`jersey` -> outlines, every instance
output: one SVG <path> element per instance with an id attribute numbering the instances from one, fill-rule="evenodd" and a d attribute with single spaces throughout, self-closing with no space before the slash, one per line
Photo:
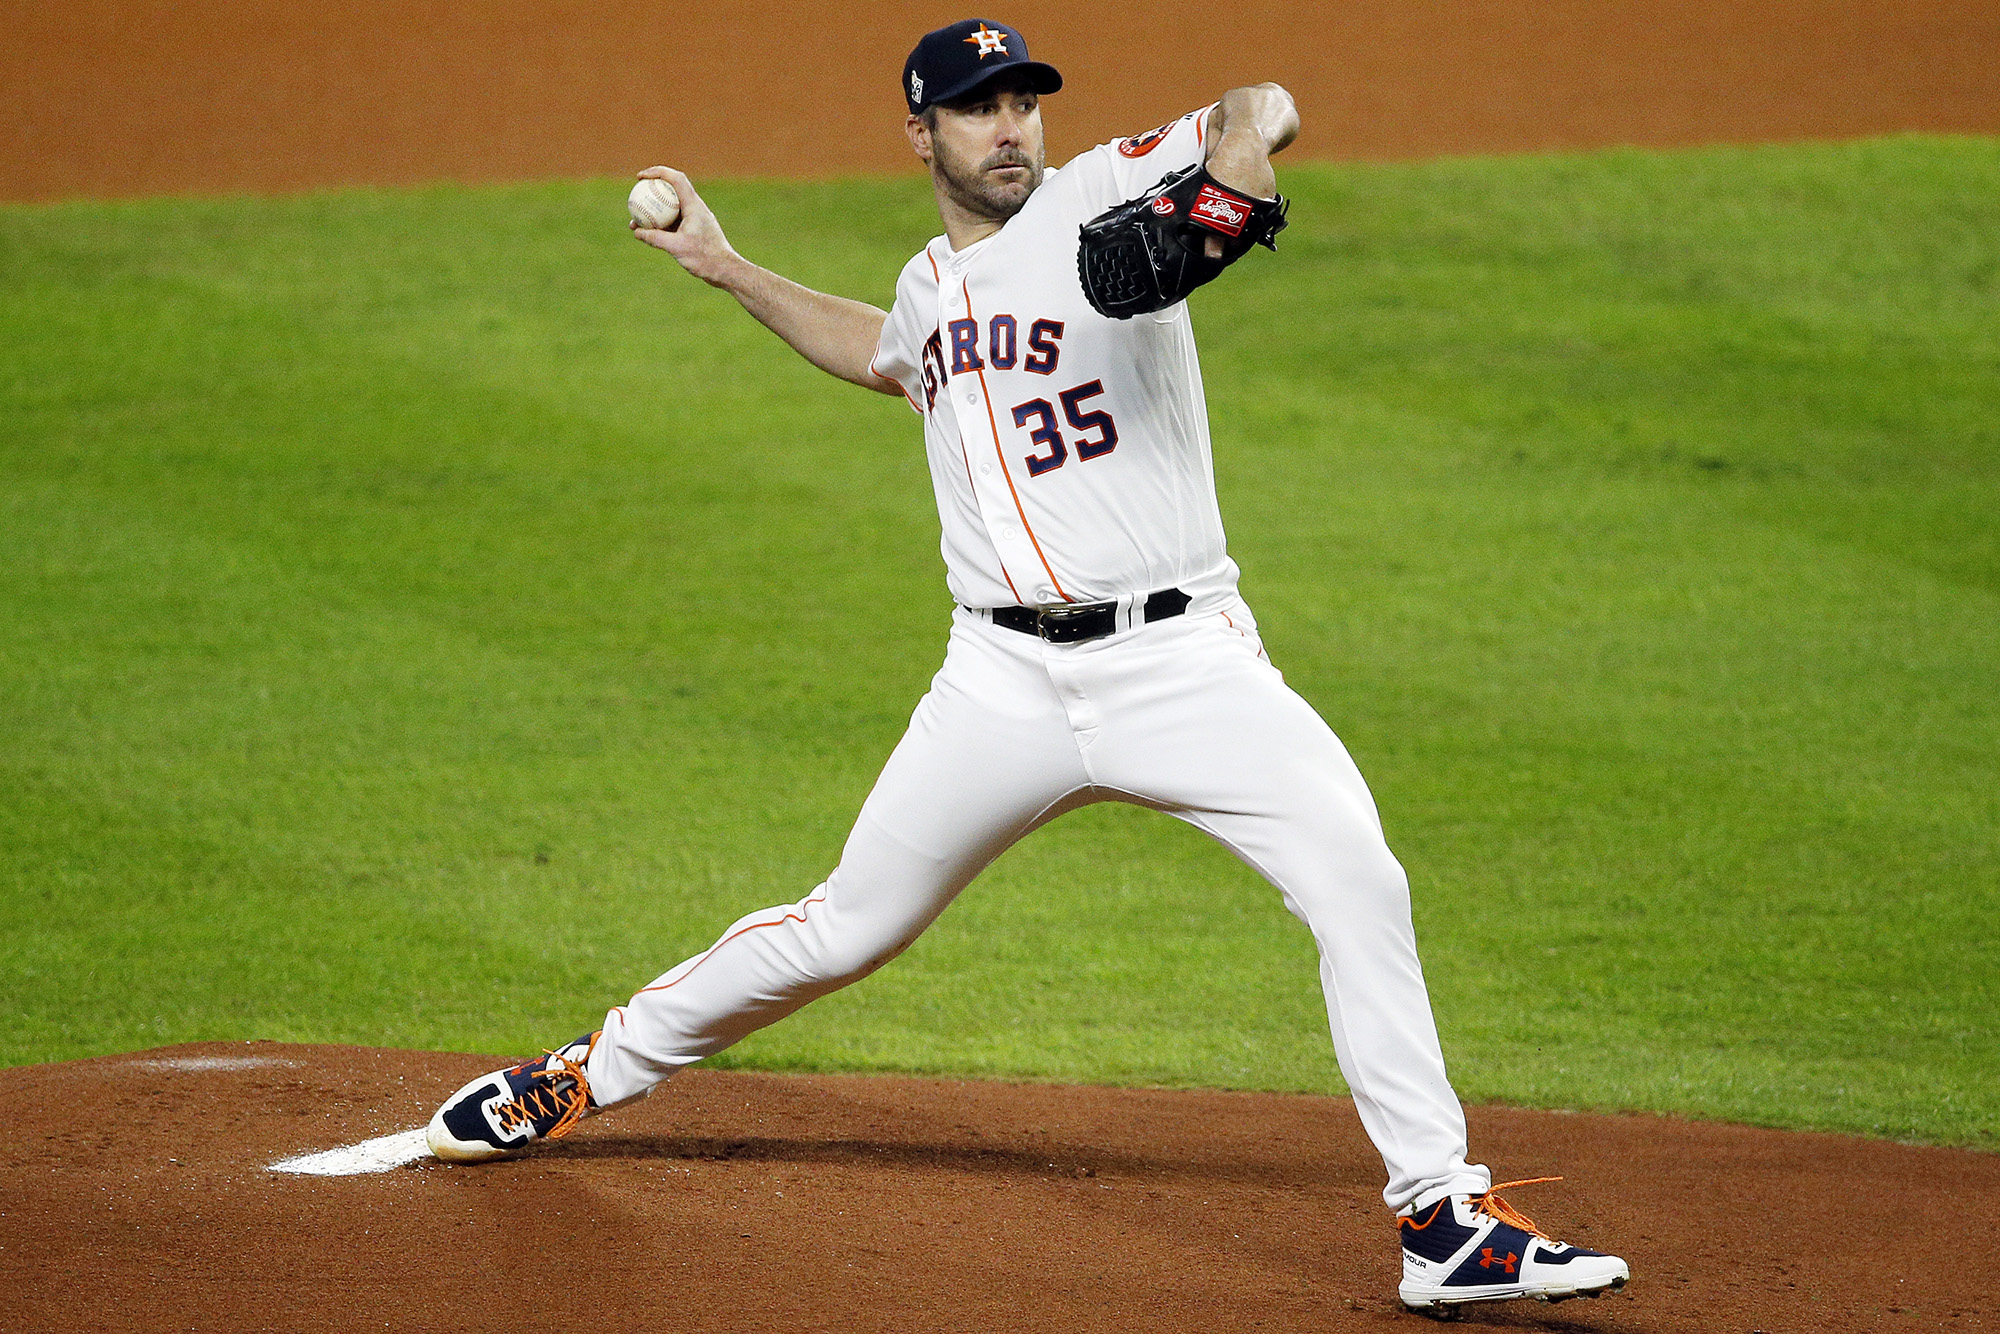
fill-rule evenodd
<path id="1" fill-rule="evenodd" d="M 1020 211 L 992 235 L 956 252 L 940 235 L 905 266 L 872 363 L 874 372 L 897 383 L 925 423 L 926 450 L 942 526 L 941 550 L 953 599 L 975 608 L 1110 601 L 1176 586 L 1197 597 L 1232 593 L 1238 573 L 1228 554 L 1216 499 L 1207 413 L 1195 343 L 1186 303 L 1122 322 L 1099 315 L 1084 297 L 1077 271 L 1078 232 L 1085 221 L 1203 158 L 1210 106 L 1140 136 L 1098 146 L 1047 174 Z"/>

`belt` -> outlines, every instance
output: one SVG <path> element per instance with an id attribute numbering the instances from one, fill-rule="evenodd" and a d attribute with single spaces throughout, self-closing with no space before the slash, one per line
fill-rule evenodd
<path id="1" fill-rule="evenodd" d="M 1118 601 L 1085 604 L 1065 604 L 1044 608 L 1007 606 L 990 609 L 992 623 L 1024 633 L 1035 635 L 1049 643 L 1073 643 L 1089 641 L 1110 635 L 1117 630 Z M 1149 623 L 1183 615 L 1191 601 L 1191 596 L 1176 587 L 1147 594 L 1143 606 L 1143 621 Z"/>

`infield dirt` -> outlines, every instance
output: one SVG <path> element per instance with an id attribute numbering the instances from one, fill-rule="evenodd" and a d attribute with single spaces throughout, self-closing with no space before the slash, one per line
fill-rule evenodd
<path id="1" fill-rule="evenodd" d="M 1381 1167 L 1345 1098 L 696 1071 L 520 1159 L 468 1168 L 421 1162 L 378 1174 L 330 1178 L 272 1174 L 269 1163 L 418 1126 L 455 1085 L 495 1064 L 489 1057 L 232 1042 L 9 1070 L 0 1103 L 10 1134 L 0 1157 L 0 1281 L 10 1295 L 4 1325 L 26 1331 L 586 1329 L 600 1331 L 1315 1331 L 1429 1328 L 1396 1303 L 1396 1234 L 1380 1200 Z M 1469 1109 L 1475 1149 L 1502 1177 L 1566 1176 L 1510 1197 L 1555 1235 L 1625 1254 L 1636 1276 L 1626 1291 L 1593 1301 L 1475 1307 L 1464 1327 L 1666 1334 L 2000 1328 L 2000 1155 L 1715 1124 L 1488 1107 Z"/>
<path id="2" fill-rule="evenodd" d="M 664 161 L 695 174 L 813 175 L 913 171 L 896 79 L 916 35 L 967 11 L 899 0 L 848 13 L 748 0 L 653 6 L 582 0 L 362 0 L 322 7 L 239 0 L 65 0 L 63 4 L 0 3 L 0 201 L 624 174 Z M 1050 161 L 1159 123 L 1238 83 L 1273 78 L 1297 93 L 1305 124 L 1292 156 L 1388 158 L 1629 144 L 1653 146 L 1849 137 L 1900 131 L 2000 132 L 2000 7 L 1988 0 L 1545 0 L 1537 5 L 1456 0 L 1154 0 L 1118 6 L 1015 0 L 986 16 L 1016 25 L 1069 79 L 1048 116 Z"/>

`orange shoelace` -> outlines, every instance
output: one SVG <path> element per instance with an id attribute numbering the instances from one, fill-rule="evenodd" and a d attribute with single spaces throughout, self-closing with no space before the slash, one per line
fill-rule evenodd
<path id="1" fill-rule="evenodd" d="M 1561 1176 L 1512 1181 L 1493 1186 L 1486 1192 L 1469 1200 L 1470 1207 L 1530 1234 L 1546 1240 L 1553 1240 L 1532 1221 L 1498 1196 L 1500 1191 L 1514 1188 L 1561 1181 Z"/>
<path id="2" fill-rule="evenodd" d="M 548 1050 L 549 1065 L 532 1077 L 536 1082 L 517 1099 L 502 1106 L 499 1113 L 503 1128 L 511 1131 L 537 1117 L 555 1117 L 554 1124 L 540 1136 L 547 1141 L 561 1138 L 574 1129 L 590 1108 L 591 1096 L 587 1078 L 581 1064 Z M 562 1086 L 563 1079 L 570 1081 L 567 1087 Z"/>

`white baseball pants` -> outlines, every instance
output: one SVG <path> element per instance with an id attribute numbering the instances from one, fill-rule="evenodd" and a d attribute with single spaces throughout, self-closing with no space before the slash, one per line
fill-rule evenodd
<path id="1" fill-rule="evenodd" d="M 1467 1164 L 1464 1114 L 1448 1082 L 1414 940 L 1406 875 L 1386 845 L 1372 796 L 1340 740 L 1264 658 L 1246 607 L 1202 597 L 1187 613 L 1083 644 L 1054 645 L 957 610 L 946 660 L 859 814 L 836 871 L 803 900 L 753 913 L 733 924 L 711 948 L 671 970 L 609 1014 L 586 1073 L 601 1106 L 641 1095 L 679 1069 L 870 973 L 905 949 L 992 860 L 1040 824 L 1095 800 L 1127 800 L 1162 810 L 1210 834 L 1273 884 L 1315 937 L 1335 1052 L 1365 1128 L 1388 1168 L 1384 1199 L 1393 1210 L 1490 1185 L 1485 1167 Z"/>

